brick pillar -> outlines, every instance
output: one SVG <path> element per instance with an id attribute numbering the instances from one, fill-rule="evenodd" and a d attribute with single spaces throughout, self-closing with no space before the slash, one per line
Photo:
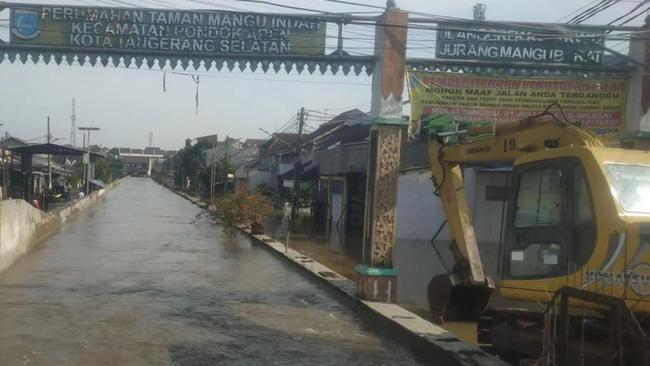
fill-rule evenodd
<path id="1" fill-rule="evenodd" d="M 389 0 L 386 11 L 376 27 L 375 46 L 376 66 L 373 74 L 371 115 L 375 119 L 370 134 L 364 226 L 363 264 L 357 265 L 357 290 L 360 297 L 375 301 L 396 302 L 398 270 L 393 268 L 392 261 L 393 248 L 395 244 L 397 187 L 400 157 L 402 114 L 402 98 L 404 83 L 408 14 L 397 9 L 393 1 Z"/>

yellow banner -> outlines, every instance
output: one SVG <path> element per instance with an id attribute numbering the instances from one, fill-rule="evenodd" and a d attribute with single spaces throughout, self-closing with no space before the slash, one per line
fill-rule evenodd
<path id="1" fill-rule="evenodd" d="M 408 81 L 411 104 L 411 135 L 417 134 L 421 125 L 426 125 L 430 119 L 442 115 L 449 115 L 458 121 L 479 121 L 510 122 L 541 113 L 546 107 L 555 102 L 561 105 L 565 113 L 565 117 L 556 111 L 556 116 L 560 119 L 567 119 L 600 134 L 616 132 L 625 129 L 625 114 L 628 83 L 627 79 L 559 78 L 541 78 L 505 76 L 486 77 L 473 75 L 433 72 L 408 72 Z"/>

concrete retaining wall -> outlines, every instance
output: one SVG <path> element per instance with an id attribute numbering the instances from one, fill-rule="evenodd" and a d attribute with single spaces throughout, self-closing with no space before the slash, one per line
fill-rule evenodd
<path id="1" fill-rule="evenodd" d="M 0 273 L 6 269 L 18 259 L 41 241 L 49 236 L 55 229 L 82 210 L 87 208 L 95 203 L 105 194 L 123 181 L 123 179 L 110 184 L 104 189 L 92 193 L 87 197 L 57 212 L 49 214 L 35 208 L 24 200 L 10 200 L 0 201 Z"/>

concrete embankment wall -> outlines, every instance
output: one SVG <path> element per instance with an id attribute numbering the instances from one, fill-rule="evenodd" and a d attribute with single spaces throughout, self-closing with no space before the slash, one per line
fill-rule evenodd
<path id="1" fill-rule="evenodd" d="M 0 201 L 0 272 L 2 272 L 41 241 L 47 237 L 62 224 L 82 210 L 87 208 L 95 203 L 105 194 L 124 180 L 122 179 L 110 184 L 104 189 L 94 192 L 72 205 L 57 212 L 48 214 L 34 207 L 22 199 Z"/>

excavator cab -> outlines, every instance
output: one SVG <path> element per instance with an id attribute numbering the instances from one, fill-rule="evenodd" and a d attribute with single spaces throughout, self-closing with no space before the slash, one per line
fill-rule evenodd
<path id="1" fill-rule="evenodd" d="M 608 238 L 596 238 L 605 223 L 611 224 L 611 233 L 625 231 L 625 226 L 615 219 L 619 217 L 604 169 L 605 161 L 630 158 L 623 149 L 607 149 L 599 138 L 574 124 L 531 118 L 517 122 L 468 125 L 464 130 L 457 128 L 451 132 L 432 129 L 429 133 L 429 150 L 435 194 L 439 196 L 444 209 L 452 241 L 451 247 L 455 265 L 448 273 L 433 278 L 428 287 L 428 297 L 431 311 L 435 321 L 476 319 L 489 300 L 494 284 L 485 272 L 465 191 L 463 166 L 514 165 L 509 198 L 508 214 L 504 227 L 503 245 L 499 245 L 502 283 L 499 287 L 502 295 L 506 286 L 505 296 L 511 299 L 541 301 L 568 281 L 567 275 L 573 275 L 572 281 L 578 281 L 577 271 L 589 266 L 598 242 L 602 243 L 600 252 L 609 250 Z M 631 157 L 632 161 L 643 161 L 648 155 Z M 529 292 L 532 284 L 539 288 Z M 607 202 L 606 208 L 599 202 Z"/>
<path id="2" fill-rule="evenodd" d="M 562 120 L 550 112 L 550 106 L 542 114 L 519 121 L 469 126 L 464 132 L 458 129 L 449 137 L 440 132 L 430 132 L 429 150 L 435 194 L 440 197 L 451 237 L 454 266 L 446 274 L 434 277 L 427 288 L 431 311 L 435 321 L 480 319 L 478 333 L 480 342 L 499 353 L 518 358 L 551 359 L 551 364 L 565 365 L 576 356 L 582 364 L 650 365 L 649 347 L 650 321 L 650 152 L 607 147 L 605 141 L 577 124 Z M 518 302 L 505 308 L 499 300 L 489 312 L 482 313 L 494 287 L 483 266 L 496 267 L 496 263 L 483 263 L 465 191 L 463 166 L 478 166 L 492 164 L 514 166 L 506 191 L 508 195 L 502 239 L 499 245 L 499 297 Z M 494 247 L 481 250 L 498 250 Z"/>
<path id="3" fill-rule="evenodd" d="M 507 217 L 503 258 L 504 277 L 516 278 L 522 280 L 536 279 L 566 275 L 570 269 L 584 265 L 593 253 L 596 243 L 597 226 L 592 194 L 583 165 L 577 158 L 565 157 L 531 162 L 516 167 L 513 176 L 513 194 L 509 201 L 509 213 Z"/>

